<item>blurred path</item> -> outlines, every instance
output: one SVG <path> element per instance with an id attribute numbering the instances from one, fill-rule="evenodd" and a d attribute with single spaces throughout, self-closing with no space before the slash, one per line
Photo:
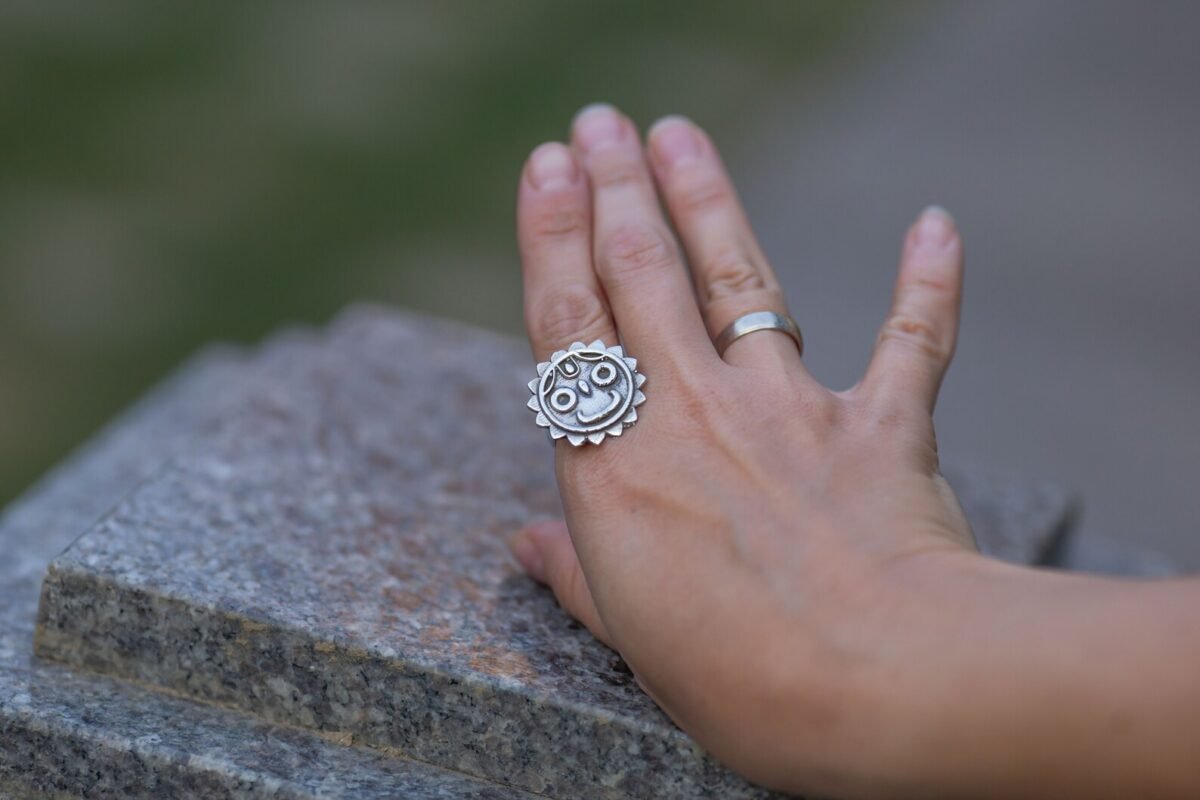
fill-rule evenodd
<path id="1" fill-rule="evenodd" d="M 805 83 L 772 95 L 774 104 L 746 121 L 729 157 L 750 210 L 787 288 L 809 346 L 806 360 L 819 376 L 842 387 L 857 379 L 886 306 L 901 234 L 914 215 L 931 201 L 951 208 L 965 233 L 968 253 L 968 286 L 961 346 L 938 409 L 939 434 L 946 459 L 1009 467 L 1079 489 L 1085 494 L 1085 529 L 1153 546 L 1200 566 L 1200 74 L 1200 4 L 1077 2 L 1020 2 L 929 5 L 882 41 L 853 43 Z"/>

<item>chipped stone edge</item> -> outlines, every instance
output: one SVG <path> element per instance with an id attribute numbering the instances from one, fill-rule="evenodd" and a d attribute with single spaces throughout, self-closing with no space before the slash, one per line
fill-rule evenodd
<path id="1" fill-rule="evenodd" d="M 710 794 L 731 798 L 764 798 L 775 796 L 748 783 L 708 757 L 694 741 L 676 727 L 660 727 L 527 692 L 520 687 L 454 672 L 421 658 L 389 658 L 337 642 L 313 640 L 303 633 L 220 609 L 203 609 L 206 626 L 196 625 L 195 608 L 180 600 L 52 563 L 44 580 L 36 636 L 38 656 L 191 699 L 248 713 L 266 722 L 304 729 L 343 744 L 369 747 L 393 756 L 552 797 L 612 798 L 611 780 L 654 796 Z M 350 724 L 324 709 L 331 704 L 327 695 L 293 705 L 279 702 L 267 681 L 245 679 L 256 672 L 244 662 L 268 658 L 283 668 L 269 677 L 291 687 L 335 686 L 345 681 L 345 662 L 352 662 L 363 683 L 351 690 L 367 693 L 364 705 L 382 710 L 385 719 L 400 720 L 408 710 L 421 714 L 430 730 L 470 731 L 462 742 Z M 172 632 L 193 637 L 187 644 L 230 656 L 230 661 L 206 669 L 239 677 L 237 688 L 194 674 L 167 658 L 156 661 L 126 655 L 119 642 L 150 624 L 161 641 Z M 575 751 L 592 757 L 547 769 L 560 737 L 568 735 L 588 745 Z M 422 708 L 388 705 L 393 697 L 421 698 Z M 485 716 L 468 716 L 480 702 L 489 705 Z M 99 618 L 126 620 L 125 627 L 101 624 Z M 652 766 L 671 762 L 673 769 L 663 773 Z"/>

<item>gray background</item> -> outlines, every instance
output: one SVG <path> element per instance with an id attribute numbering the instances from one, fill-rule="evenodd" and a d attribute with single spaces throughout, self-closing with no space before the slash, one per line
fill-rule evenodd
<path id="1" fill-rule="evenodd" d="M 1005 467 L 1082 491 L 1088 530 L 1155 547 L 1200 566 L 1193 486 L 1200 475 L 1200 430 L 1191 415 L 1199 391 L 1200 121 L 1200 2 L 882 2 L 878 0 L 691 0 L 687 4 L 618 0 L 467 0 L 364 4 L 291 0 L 193 5 L 117 0 L 93 7 L 62 0 L 0 2 L 0 503 L 9 499 L 195 349 L 213 340 L 256 341 L 285 323 L 322 321 L 357 299 L 397 304 L 519 334 L 520 292 L 512 225 L 514 188 L 521 162 L 536 142 L 563 136 L 574 110 L 593 100 L 614 101 L 643 125 L 668 112 L 692 115 L 719 140 L 807 333 L 809 365 L 835 387 L 856 380 L 886 307 L 901 233 L 924 204 L 938 202 L 956 213 L 967 240 L 968 280 L 962 344 L 937 416 L 946 459 Z"/>
<path id="2" fill-rule="evenodd" d="M 1193 567 L 1200 562 L 1197 483 L 1200 478 L 1200 263 L 1200 3 L 1000 2 L 932 5 L 845 57 L 833 59 L 743 122 L 747 132 L 730 154 L 747 204 L 805 329 L 811 368 L 835 387 L 851 385 L 864 365 L 879 321 L 886 310 L 900 236 L 912 217 L 927 203 L 943 204 L 955 214 L 965 235 L 968 274 L 961 343 L 936 416 L 944 457 L 1008 467 L 1079 489 L 1086 499 L 1085 529 L 1162 549 Z"/>

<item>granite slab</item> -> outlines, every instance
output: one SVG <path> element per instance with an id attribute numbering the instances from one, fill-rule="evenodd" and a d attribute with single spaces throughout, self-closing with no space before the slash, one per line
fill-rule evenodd
<path id="1" fill-rule="evenodd" d="M 1154 550 L 1116 541 L 1081 530 L 1063 538 L 1048 555 L 1044 563 L 1049 566 L 1081 572 L 1124 577 L 1147 578 L 1175 577 L 1187 574 L 1187 570 L 1174 560 Z"/>
<path id="2" fill-rule="evenodd" d="M 36 659 L 31 651 L 41 577 L 50 561 L 129 492 L 156 473 L 168 459 L 186 453 L 209 435 L 229 408 L 240 404 L 239 392 L 247 359 L 229 348 L 215 348 L 194 359 L 6 510 L 0 521 L 0 797 L 164 798 L 169 797 L 242 798 L 373 798 L 519 800 L 531 795 L 376 751 L 351 747 L 313 732 L 271 724 L 242 713 L 152 691 L 144 687 Z M 285 371 L 315 337 L 311 332 L 292 332 L 275 338 L 255 361 L 256 370 L 267 364 Z"/>
<path id="3" fill-rule="evenodd" d="M 530 360 L 523 344 L 475 329 L 398 312 L 360 308 L 289 358 L 250 363 L 239 376 L 239 390 L 207 427 L 99 520 L 49 567 L 42 589 L 36 651 L 44 658 L 246 712 L 266 722 L 292 726 L 546 796 L 561 798 L 767 796 L 711 760 L 646 698 L 616 655 L 597 643 L 512 565 L 503 542 L 521 523 L 559 511 L 550 448 L 523 406 Z M 1038 562 L 1055 549 L 1073 520 L 1074 502 L 1061 490 L 973 469 L 949 472 L 985 552 L 1016 561 Z"/>

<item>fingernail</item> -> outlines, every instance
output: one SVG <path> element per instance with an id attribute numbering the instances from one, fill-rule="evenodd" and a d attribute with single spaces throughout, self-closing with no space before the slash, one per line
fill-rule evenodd
<path id="1" fill-rule="evenodd" d="M 577 141 L 586 149 L 591 149 L 601 145 L 617 142 L 623 137 L 624 129 L 620 115 L 611 105 L 600 103 L 587 106 L 576 115 L 574 123 Z"/>
<path id="2" fill-rule="evenodd" d="M 701 152 L 701 141 L 691 122 L 685 118 L 677 116 L 663 118 L 651 128 L 649 137 L 653 153 L 665 164 L 672 167 L 680 166 L 699 156 Z"/>
<path id="3" fill-rule="evenodd" d="M 558 143 L 548 143 L 540 146 L 531 153 L 528 173 L 530 181 L 537 190 L 552 190 L 564 188 L 575 182 L 577 175 L 577 168 L 574 159 L 566 146 Z"/>
<path id="4" fill-rule="evenodd" d="M 955 224 L 951 214 L 940 206 L 930 205 L 922 212 L 915 228 L 915 237 L 917 245 L 943 245 L 949 242 L 954 234 Z"/>
<path id="5" fill-rule="evenodd" d="M 544 563 L 541 553 L 533 539 L 532 535 L 527 531 L 521 531 L 509 540 L 509 547 L 515 558 L 521 566 L 530 576 L 539 581 L 544 581 Z"/>

